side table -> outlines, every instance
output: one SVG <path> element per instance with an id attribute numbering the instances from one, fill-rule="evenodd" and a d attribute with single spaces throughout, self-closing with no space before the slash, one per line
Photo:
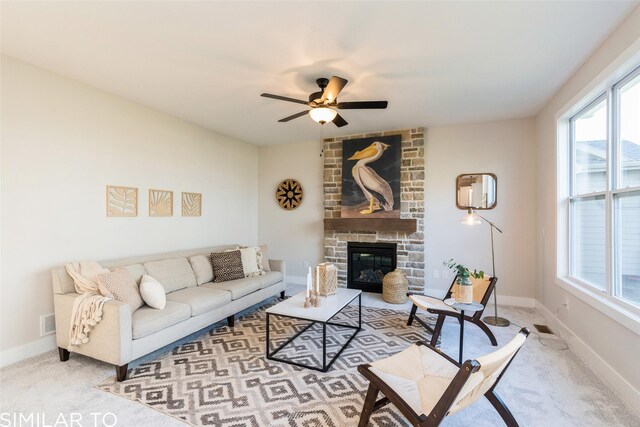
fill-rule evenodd
<path id="1" fill-rule="evenodd" d="M 460 312 L 460 329 L 459 352 L 459 363 L 462 364 L 463 362 L 463 350 L 464 328 L 464 322 L 465 324 L 464 315 L 465 311 L 475 312 L 480 311 L 484 309 L 484 305 L 477 303 L 460 303 L 452 298 L 444 299 L 444 303 L 456 310 Z"/>

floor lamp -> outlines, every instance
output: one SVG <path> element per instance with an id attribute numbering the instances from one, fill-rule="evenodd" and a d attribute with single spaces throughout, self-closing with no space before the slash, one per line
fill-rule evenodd
<path id="1" fill-rule="evenodd" d="M 492 264 L 492 277 L 495 277 L 495 264 L 494 241 L 494 235 L 493 231 L 494 229 L 501 233 L 503 232 L 492 222 L 480 215 L 474 212 L 472 208 L 468 208 L 468 214 L 461 222 L 467 225 L 477 225 L 482 223 L 481 219 L 486 222 L 490 227 L 491 246 Z M 497 291 L 494 287 L 493 296 L 494 294 L 494 316 L 485 316 L 483 319 L 484 322 L 491 325 L 501 327 L 505 327 L 510 325 L 510 321 L 508 319 L 498 316 L 497 309 Z"/>

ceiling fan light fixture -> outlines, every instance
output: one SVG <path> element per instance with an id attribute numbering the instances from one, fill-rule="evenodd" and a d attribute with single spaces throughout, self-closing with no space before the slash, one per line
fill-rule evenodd
<path id="1" fill-rule="evenodd" d="M 309 114 L 313 120 L 321 124 L 333 121 L 337 114 L 336 110 L 326 107 L 317 107 L 310 110 Z"/>

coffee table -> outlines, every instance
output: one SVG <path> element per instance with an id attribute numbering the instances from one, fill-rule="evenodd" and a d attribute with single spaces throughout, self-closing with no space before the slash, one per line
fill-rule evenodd
<path id="1" fill-rule="evenodd" d="M 321 298 L 321 303 L 319 307 L 304 308 L 304 302 L 306 295 L 306 291 L 301 292 L 271 307 L 266 310 L 266 355 L 267 359 L 324 372 L 328 371 L 332 365 L 361 329 L 361 290 L 338 288 L 336 294 Z M 307 365 L 291 360 L 276 357 L 276 354 L 316 323 L 320 323 L 322 327 L 322 366 Z M 312 322 L 274 350 L 270 351 L 270 316 L 286 317 Z M 355 331 L 331 360 L 327 363 L 326 345 L 327 341 L 326 330 L 328 325 L 353 329 Z M 332 322 L 332 318 L 358 297 L 358 326 Z"/>

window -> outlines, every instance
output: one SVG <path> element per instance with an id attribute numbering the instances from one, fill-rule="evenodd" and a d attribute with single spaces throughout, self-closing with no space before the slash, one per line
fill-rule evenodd
<path id="1" fill-rule="evenodd" d="M 602 293 L 625 305 L 640 308 L 640 67 L 612 86 L 569 119 L 569 145 L 570 149 L 568 213 L 568 273 L 572 281 L 585 288 Z"/>

